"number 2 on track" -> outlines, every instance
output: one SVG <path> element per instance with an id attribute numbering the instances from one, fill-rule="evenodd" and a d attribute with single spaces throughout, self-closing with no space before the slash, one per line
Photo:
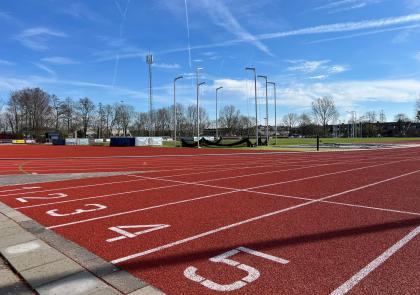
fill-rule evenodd
<path id="1" fill-rule="evenodd" d="M 201 276 L 196 273 L 198 269 L 196 267 L 190 266 L 184 270 L 184 276 L 190 280 L 199 283 L 209 289 L 222 292 L 233 291 L 239 289 L 256 280 L 260 277 L 260 272 L 255 268 L 228 258 L 242 252 L 265 259 L 282 264 L 287 264 L 290 262 L 284 259 L 260 252 L 244 247 L 238 247 L 238 248 L 228 251 L 220 255 L 208 259 L 212 262 L 217 263 L 222 263 L 232 267 L 235 267 L 244 271 L 247 272 L 248 275 L 244 277 L 240 280 L 234 282 L 230 284 L 226 284 L 222 285 Z"/>
<path id="2" fill-rule="evenodd" d="M 140 235 L 148 233 L 154 231 L 169 227 L 171 225 L 161 224 L 158 224 L 154 225 L 134 225 L 120 226 L 110 227 L 109 230 L 113 231 L 121 235 L 114 238 L 112 238 L 105 240 L 109 243 L 128 238 L 134 238 Z M 138 228 L 142 228 L 145 230 L 138 231 L 133 233 L 126 230 L 127 229 L 140 229 Z"/>
<path id="3" fill-rule="evenodd" d="M 27 203 L 28 201 L 28 199 L 41 200 L 48 199 L 46 200 L 55 199 L 64 198 L 68 196 L 67 194 L 61 193 L 52 193 L 47 195 L 51 197 L 26 197 L 16 198 L 16 200 L 23 203 Z"/>

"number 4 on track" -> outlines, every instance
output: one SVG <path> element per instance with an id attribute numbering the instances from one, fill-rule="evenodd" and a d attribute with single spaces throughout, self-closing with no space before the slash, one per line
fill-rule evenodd
<path id="1" fill-rule="evenodd" d="M 109 230 L 113 231 L 119 234 L 120 234 L 120 236 L 113 238 L 112 238 L 105 240 L 109 243 L 128 238 L 134 238 L 140 235 L 141 235 L 154 231 L 169 227 L 171 225 L 161 224 L 157 224 L 155 225 L 134 225 L 120 226 L 110 227 Z M 130 232 L 126 230 L 128 229 L 138 229 L 140 228 L 144 229 L 143 230 L 135 232 Z"/>

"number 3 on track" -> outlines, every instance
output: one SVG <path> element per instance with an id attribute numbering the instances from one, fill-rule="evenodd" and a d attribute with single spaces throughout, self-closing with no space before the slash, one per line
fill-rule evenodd
<path id="1" fill-rule="evenodd" d="M 61 217 L 74 215 L 91 212 L 102 210 L 106 209 L 107 207 L 103 205 L 99 204 L 88 204 L 84 205 L 84 207 L 89 209 L 76 209 L 75 211 L 68 213 L 58 213 L 59 209 L 55 209 L 47 211 L 46 214 L 47 214 L 54 217 Z"/>
<path id="2" fill-rule="evenodd" d="M 223 263 L 229 266 L 238 268 L 248 273 L 248 275 L 244 277 L 240 280 L 229 284 L 222 285 L 201 276 L 196 273 L 198 269 L 192 266 L 185 269 L 184 274 L 185 277 L 206 287 L 211 290 L 224 292 L 237 290 L 256 280 L 260 277 L 260 272 L 255 268 L 227 258 L 242 252 L 272 261 L 282 264 L 286 264 L 290 262 L 287 260 L 270 255 L 247 248 L 243 247 L 239 247 L 209 259 L 211 262 L 218 263 Z"/>

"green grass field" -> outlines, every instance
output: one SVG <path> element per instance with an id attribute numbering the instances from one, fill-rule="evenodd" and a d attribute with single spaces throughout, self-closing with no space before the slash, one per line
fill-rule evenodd
<path id="1" fill-rule="evenodd" d="M 378 138 L 321 138 L 320 140 L 321 144 L 347 144 L 370 143 L 386 143 L 407 142 L 416 141 L 420 142 L 420 138 L 406 138 L 392 137 Z M 312 145 L 316 144 L 316 138 L 278 138 L 276 146 L 274 138 L 270 140 L 270 146 L 284 147 L 296 145 Z M 163 142 L 163 147 L 175 147 L 181 145 L 180 141 L 171 141 L 167 142 Z M 231 143 L 237 140 L 224 140 L 223 143 Z M 268 147 L 260 147 L 266 149 Z"/>
<path id="2" fill-rule="evenodd" d="M 386 137 L 380 138 L 374 137 L 376 138 L 321 138 L 319 142 L 326 144 L 330 144 L 334 143 L 339 144 L 343 144 L 372 143 L 390 143 L 401 142 L 420 141 L 420 138 L 404 138 Z M 316 138 L 281 138 L 277 140 L 277 146 L 290 145 L 316 144 Z M 270 145 L 274 145 L 274 139 L 270 139 Z"/>

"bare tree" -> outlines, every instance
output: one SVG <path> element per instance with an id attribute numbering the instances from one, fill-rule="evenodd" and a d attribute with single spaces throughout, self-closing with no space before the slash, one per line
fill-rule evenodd
<path id="1" fill-rule="evenodd" d="M 51 97 L 52 107 L 52 115 L 54 123 L 54 128 L 57 132 L 59 129 L 60 120 L 63 115 L 63 104 L 60 100 L 56 95 L 52 95 Z"/>
<path id="2" fill-rule="evenodd" d="M 61 106 L 62 110 L 61 109 L 63 122 L 66 127 L 67 131 L 67 134 L 69 134 L 76 130 L 78 122 L 77 121 L 74 101 L 69 97 L 67 97 Z"/>
<path id="3" fill-rule="evenodd" d="M 384 110 L 381 110 L 379 115 L 379 119 L 380 123 L 382 123 L 386 122 L 386 116 Z"/>
<path id="4" fill-rule="evenodd" d="M 416 122 L 420 122 L 420 93 L 419 96 L 417 100 L 416 99 L 415 112 L 415 118 Z"/>
<path id="5" fill-rule="evenodd" d="M 220 126 L 226 128 L 231 136 L 235 134 L 232 134 L 236 131 L 239 123 L 240 113 L 233 105 L 226 105 L 220 112 L 219 116 Z"/>
<path id="6" fill-rule="evenodd" d="M 322 97 L 324 98 L 320 98 L 313 100 L 312 105 L 312 110 L 314 117 L 318 124 L 322 125 L 323 127 L 323 135 L 325 136 L 327 132 L 326 131 L 327 125 L 338 117 L 338 112 L 335 106 L 335 105 L 334 101 L 332 97 Z"/>
<path id="7" fill-rule="evenodd" d="M 366 112 L 365 116 L 363 117 L 365 117 L 367 122 L 370 123 L 375 123 L 377 120 L 377 116 L 375 111 L 369 111 L 367 112 Z"/>
<path id="8" fill-rule="evenodd" d="M 82 125 L 84 137 L 88 136 L 87 135 L 87 131 L 90 126 L 95 108 L 94 104 L 89 98 L 85 97 L 80 99 L 79 100 L 77 107 L 77 109 L 79 113 Z"/>
<path id="9" fill-rule="evenodd" d="M 122 130 L 122 135 L 126 136 L 128 132 L 128 128 L 133 118 L 134 113 L 134 109 L 132 106 L 124 104 L 119 104 L 114 107 L 115 109 L 115 122 L 119 130 Z"/>
<path id="10" fill-rule="evenodd" d="M 283 122 L 284 124 L 287 128 L 289 132 L 293 129 L 292 128 L 296 127 L 299 121 L 299 115 L 295 113 L 289 113 L 283 116 Z"/>
<path id="11" fill-rule="evenodd" d="M 400 136 L 405 136 L 410 128 L 411 126 L 411 121 L 409 117 L 405 114 L 403 113 L 399 113 L 394 117 L 395 123 L 396 121 L 396 126 L 398 130 Z"/>
<path id="12" fill-rule="evenodd" d="M 38 138 L 40 137 L 42 133 L 48 125 L 51 113 L 51 105 L 50 107 L 51 96 L 39 88 L 28 88 L 21 90 L 12 92 L 8 102 L 7 112 L 8 111 L 7 117 L 13 133 L 16 134 L 20 133 L 26 136 Z"/>
<path id="13" fill-rule="evenodd" d="M 113 123 L 115 114 L 114 109 L 111 105 L 108 104 L 103 107 L 104 111 L 104 121 L 106 133 L 107 138 L 111 137 L 112 133 Z"/>

